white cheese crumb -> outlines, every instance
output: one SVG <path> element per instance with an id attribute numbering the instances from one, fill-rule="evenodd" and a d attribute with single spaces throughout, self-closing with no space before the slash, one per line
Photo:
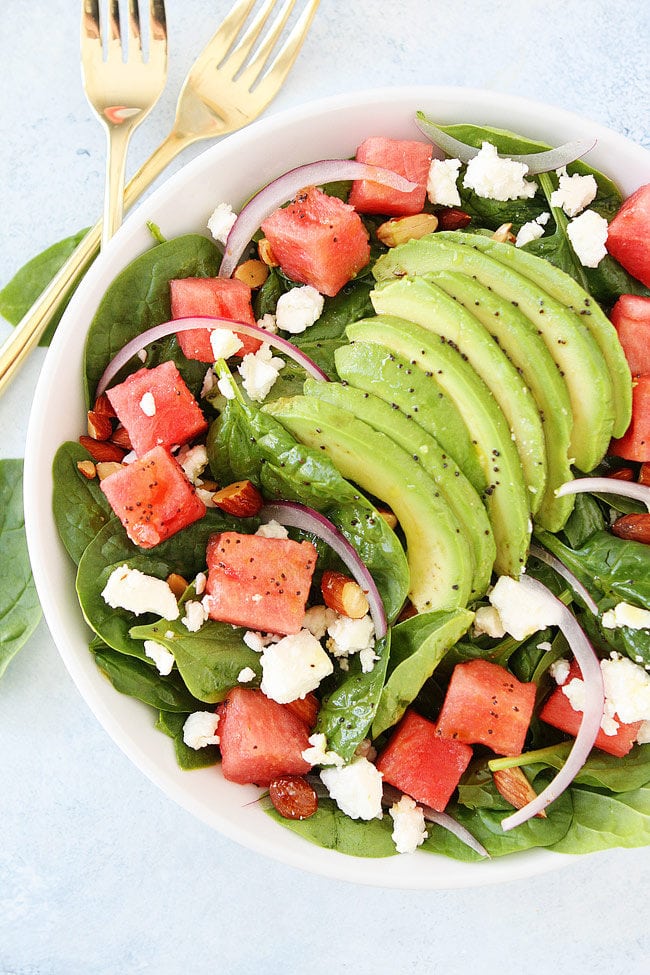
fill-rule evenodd
<path id="1" fill-rule="evenodd" d="M 602 617 L 602 623 L 604 627 L 611 629 L 622 627 L 627 627 L 633 629 L 643 629 L 650 628 L 650 611 L 635 606 L 625 602 L 620 602 L 611 610 L 606 611 Z"/>
<path id="2" fill-rule="evenodd" d="M 265 648 L 261 657 L 261 663 L 263 674 L 261 689 L 268 697 L 282 704 L 302 698 L 317 688 L 321 680 L 333 672 L 333 663 L 318 641 L 307 629 L 303 629 L 298 633 L 283 637 L 280 641 Z"/>
<path id="3" fill-rule="evenodd" d="M 564 658 L 559 658 L 550 665 L 549 670 L 550 674 L 557 684 L 561 686 L 566 683 L 570 670 L 570 665 L 568 660 Z"/>
<path id="4" fill-rule="evenodd" d="M 156 404 L 153 395 L 149 390 L 143 394 L 139 404 L 141 410 L 147 417 L 153 417 L 156 413 Z"/>
<path id="5" fill-rule="evenodd" d="M 532 634 L 551 625 L 558 625 L 560 621 L 560 611 L 554 600 L 537 591 L 524 575 L 518 582 L 507 576 L 501 576 L 488 596 L 490 602 L 497 610 L 505 631 L 519 641 L 523 640 Z"/>
<path id="6" fill-rule="evenodd" d="M 243 386 L 250 399 L 257 402 L 263 401 L 278 378 L 280 370 L 285 366 L 284 360 L 278 357 L 274 357 L 270 345 L 264 343 L 256 352 L 245 355 L 238 369 L 243 381 Z"/>
<path id="7" fill-rule="evenodd" d="M 200 486 L 196 486 L 196 493 L 199 498 L 204 504 L 208 508 L 216 508 L 217 506 L 213 499 L 213 492 L 205 489 Z"/>
<path id="8" fill-rule="evenodd" d="M 605 703 L 601 729 L 608 735 L 615 735 L 619 724 L 613 719 L 615 715 L 624 725 L 640 721 L 650 721 L 650 676 L 646 671 L 628 658 L 614 652 L 600 662 L 605 694 Z M 575 711 L 583 711 L 585 700 L 585 681 L 575 678 L 561 688 Z"/>
<path id="9" fill-rule="evenodd" d="M 517 234 L 515 241 L 515 246 L 520 247 L 543 236 L 544 231 L 544 227 L 535 220 L 523 224 Z"/>
<path id="10" fill-rule="evenodd" d="M 253 680 L 256 675 L 254 670 L 250 667 L 245 667 L 238 673 L 237 679 L 239 683 L 247 683 Z"/>
<path id="11" fill-rule="evenodd" d="M 650 720 L 645 720 L 641 725 L 638 731 L 636 739 L 637 743 L 642 744 L 650 743 Z"/>
<path id="12" fill-rule="evenodd" d="M 325 635 L 329 626 L 337 619 L 337 612 L 324 605 L 315 605 L 306 610 L 303 622 L 303 627 L 307 628 L 315 638 L 321 640 Z"/>
<path id="13" fill-rule="evenodd" d="M 250 630 L 245 632 L 243 639 L 244 643 L 251 649 L 261 654 L 267 645 L 274 642 L 278 642 L 280 638 L 273 634 L 268 634 L 264 635 L 259 632 Z"/>
<path id="14" fill-rule="evenodd" d="M 321 769 L 320 777 L 330 796 L 344 813 L 354 819 L 370 820 L 382 817 L 382 796 L 383 792 L 382 775 L 373 764 L 363 757 L 357 757 L 347 766 Z"/>
<path id="15" fill-rule="evenodd" d="M 528 171 L 528 166 L 508 158 L 502 158 L 498 156 L 496 148 L 488 142 L 483 142 L 480 152 L 469 161 L 463 181 L 463 186 L 474 190 L 479 197 L 503 201 L 534 197 L 538 185 L 533 181 L 526 181 L 525 176 Z"/>
<path id="16" fill-rule="evenodd" d="M 206 574 L 203 572 L 198 572 L 195 581 L 195 591 L 198 596 L 202 595 L 205 591 L 207 580 Z"/>
<path id="17" fill-rule="evenodd" d="M 220 359 L 227 359 L 234 355 L 243 348 L 243 344 L 238 335 L 231 330 L 227 329 L 216 328 L 211 331 L 210 338 L 210 343 L 215 360 Z"/>
<path id="18" fill-rule="evenodd" d="M 537 643 L 537 648 L 546 652 L 550 651 L 552 649 L 552 645 L 549 641 L 544 641 L 538 644 Z"/>
<path id="19" fill-rule="evenodd" d="M 198 711 L 189 715 L 183 726 L 183 741 L 189 747 L 197 750 L 212 744 L 219 744 L 220 738 L 216 733 L 219 722 L 219 715 L 213 712 L 205 711 Z"/>
<path id="20" fill-rule="evenodd" d="M 586 210 L 579 216 L 570 221 L 567 226 L 567 233 L 574 251 L 583 266 L 592 268 L 597 267 L 600 262 L 607 254 L 606 245 L 608 230 L 607 220 L 592 210 Z"/>
<path id="21" fill-rule="evenodd" d="M 390 815 L 394 823 L 392 837 L 398 853 L 413 853 L 426 840 L 428 835 L 425 824 L 423 809 L 410 796 L 402 795 L 401 799 L 394 803 L 389 810 Z"/>
<path id="22" fill-rule="evenodd" d="M 374 664 L 379 660 L 379 656 L 374 651 L 374 647 L 366 647 L 359 652 L 359 656 L 361 667 L 363 673 L 370 673 L 374 668 Z"/>
<path id="23" fill-rule="evenodd" d="M 289 538 L 287 529 L 276 521 L 272 519 L 270 521 L 263 524 L 256 530 L 255 535 L 267 538 L 276 538 L 285 539 Z"/>
<path id="24" fill-rule="evenodd" d="M 159 673 L 164 676 L 168 675 L 172 670 L 175 660 L 173 654 L 166 648 L 155 641 L 149 640 L 144 640 L 144 651 L 147 657 L 153 661 Z"/>
<path id="25" fill-rule="evenodd" d="M 217 387 L 219 391 L 226 399 L 231 400 L 235 398 L 235 392 L 230 377 L 222 377 L 217 380 Z"/>
<path id="26" fill-rule="evenodd" d="M 434 205 L 451 206 L 460 206 L 461 201 L 457 186 L 457 177 L 462 163 L 457 159 L 432 159 L 427 180 L 427 193 L 429 201 Z"/>
<path id="27" fill-rule="evenodd" d="M 575 217 L 591 203 L 597 194 L 597 184 L 594 176 L 590 174 L 585 175 L 575 174 L 569 177 L 565 172 L 560 174 L 558 189 L 551 194 L 550 202 L 551 206 L 561 208 L 570 217 Z"/>
<path id="28" fill-rule="evenodd" d="M 301 755 L 304 760 L 312 766 L 318 765 L 327 766 L 335 765 L 340 767 L 344 765 L 344 759 L 335 752 L 327 750 L 327 742 L 325 734 L 321 733 L 314 733 L 308 739 L 310 747 L 302 751 Z"/>
<path id="29" fill-rule="evenodd" d="M 276 334 L 278 330 L 276 316 L 270 313 L 265 313 L 262 318 L 257 320 L 257 326 L 272 334 Z"/>
<path id="30" fill-rule="evenodd" d="M 300 287 L 293 288 L 279 297 L 276 308 L 276 323 L 278 328 L 293 334 L 302 333 L 318 319 L 322 313 L 324 305 L 324 298 L 311 284 Z"/>
<path id="31" fill-rule="evenodd" d="M 207 223 L 207 226 L 214 239 L 225 245 L 229 233 L 236 220 L 236 215 L 229 204 L 224 203 L 220 203 L 214 210 Z"/>
<path id="32" fill-rule="evenodd" d="M 193 600 L 189 600 L 184 604 L 185 615 L 180 620 L 189 632 L 198 632 L 202 627 L 208 618 L 208 613 L 207 609 L 201 601 Z"/>
<path id="33" fill-rule="evenodd" d="M 201 485 L 200 477 L 207 466 L 208 462 L 207 451 L 204 445 L 200 444 L 190 448 L 185 445 L 178 454 L 177 459 L 187 478 L 193 485 Z"/>
<path id="34" fill-rule="evenodd" d="M 374 625 L 368 613 L 358 620 L 343 616 L 337 616 L 336 620 L 328 626 L 327 631 L 330 639 L 327 640 L 327 647 L 335 657 L 347 656 L 374 647 Z"/>
<path id="35" fill-rule="evenodd" d="M 475 637 L 484 634 L 496 639 L 502 638 L 506 632 L 502 624 L 498 611 L 492 606 L 480 607 L 476 612 L 473 627 L 473 633 Z"/>
<path id="36" fill-rule="evenodd" d="M 138 615 L 149 612 L 168 620 L 176 620 L 179 615 L 177 600 L 168 584 L 163 580 L 143 573 L 124 564 L 113 570 L 102 593 L 103 600 L 112 608 L 121 608 Z"/>
<path id="37" fill-rule="evenodd" d="M 138 351 L 137 356 L 143 364 L 144 362 L 145 364 L 147 357 L 147 351 L 144 349 L 142 349 Z"/>

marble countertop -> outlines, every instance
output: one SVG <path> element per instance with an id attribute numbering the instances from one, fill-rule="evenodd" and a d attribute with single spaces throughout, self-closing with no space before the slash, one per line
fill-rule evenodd
<path id="1" fill-rule="evenodd" d="M 0 680 L 0 975 L 127 975 L 149 971 L 165 975 L 203 970 L 233 973 L 303 973 L 404 971 L 499 975 L 504 971 L 646 972 L 650 948 L 646 904 L 650 880 L 650 850 L 618 850 L 575 860 L 556 872 L 495 887 L 425 893 L 363 888 L 307 874 L 268 860 L 218 835 L 171 802 L 129 762 L 95 720 L 70 679 L 43 622 Z M 384 85 L 427 84 L 460 85 L 522 95 L 581 113 L 650 148 L 649 87 L 646 55 L 650 38 L 650 13 L 634 0 L 519 0 L 405 0 L 395 5 L 368 0 L 323 0 L 309 38 L 273 111 L 326 95 Z M 78 61 L 79 4 L 61 0 L 6 0 L 0 13 L 0 62 L 3 66 L 0 110 L 0 285 L 29 258 L 53 242 L 94 221 L 102 206 L 104 137 L 82 93 Z M 131 173 L 164 136 L 172 120 L 176 96 L 187 68 L 230 6 L 230 0 L 166 0 L 172 57 L 167 88 L 157 107 L 133 139 L 128 169 Z M 0 402 L 0 456 L 22 457 L 32 391 L 45 357 L 39 349 Z M 195 146 L 171 167 L 173 171 L 202 149 Z M 0 339 L 10 330 L 0 321 Z"/>

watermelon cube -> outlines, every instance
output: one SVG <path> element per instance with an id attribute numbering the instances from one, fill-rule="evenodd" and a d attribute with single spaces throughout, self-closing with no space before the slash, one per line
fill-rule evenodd
<path id="1" fill-rule="evenodd" d="M 168 448 L 186 443 L 207 430 L 208 424 L 198 404 L 172 361 L 167 361 L 152 369 L 144 368 L 132 374 L 123 382 L 107 391 L 107 396 L 117 416 L 127 432 L 130 443 L 137 456 L 141 457 L 157 445 Z"/>
<path id="2" fill-rule="evenodd" d="M 400 722 L 385 748 L 378 757 L 376 765 L 386 781 L 414 799 L 427 805 L 438 811 L 444 810 L 472 756 L 472 748 L 468 745 L 452 739 L 445 739 L 437 735 L 434 723 L 422 717 L 414 711 L 408 710 Z"/>
<path id="3" fill-rule="evenodd" d="M 650 297 L 646 297 L 626 294 L 620 296 L 612 309 L 611 319 L 616 329 L 627 360 L 633 375 L 650 375 Z"/>
<path id="4" fill-rule="evenodd" d="M 358 212 L 399 216 L 418 214 L 424 207 L 428 177 L 432 156 L 432 144 L 409 140 L 398 140 L 382 137 L 370 137 L 357 148 L 356 161 L 378 166 L 393 171 L 417 184 L 417 189 L 407 193 L 369 180 L 354 180 L 348 201 Z"/>
<path id="5" fill-rule="evenodd" d="M 650 182 L 636 190 L 622 205 L 608 227 L 607 250 L 627 271 L 648 287 L 650 287 Z"/>
<path id="6" fill-rule="evenodd" d="M 311 285 L 324 295 L 333 296 L 369 262 L 370 254 L 367 232 L 359 216 L 352 207 L 337 198 L 328 195 L 317 188 L 311 187 L 303 192 L 289 205 L 274 212 L 262 224 L 262 229 L 270 244 L 273 256 L 287 276 L 298 283 Z"/>
<path id="7" fill-rule="evenodd" d="M 100 486 L 115 513 L 122 523 L 130 539 L 139 547 L 148 549 L 153 547 L 203 516 L 207 510 L 175 459 L 164 447 L 155 447 L 141 458 L 113 473 L 101 481 Z"/>
<path id="8" fill-rule="evenodd" d="M 220 746 L 224 779 L 238 783 L 267 786 L 277 777 L 284 774 L 305 775 L 310 769 L 310 765 L 302 757 L 302 752 L 309 747 L 308 737 L 310 733 L 306 725 L 291 709 L 289 705 L 282 705 L 268 698 L 259 690 L 237 687 L 230 691 L 225 701 L 218 707 Z"/>
<path id="9" fill-rule="evenodd" d="M 643 463 L 650 461 L 650 375 L 634 376 L 633 385 L 632 418 L 629 426 L 623 437 L 611 441 L 609 451 L 613 455 L 626 459 Z"/>
<path id="10" fill-rule="evenodd" d="M 499 755 L 512 756 L 521 754 L 534 707 L 536 692 L 536 684 L 519 682 L 508 670 L 499 665 L 479 659 L 455 665 L 447 690 L 437 725 L 437 733 L 444 738 L 449 738 L 469 744 L 478 743 L 486 745 Z"/>
<path id="11" fill-rule="evenodd" d="M 206 602 L 210 618 L 253 629 L 280 634 L 295 634 L 301 630 L 317 556 L 316 550 L 310 541 L 296 542 L 290 539 L 270 538 L 233 532 L 224 532 L 210 537 L 207 552 L 208 576 L 206 586 Z"/>
<path id="12" fill-rule="evenodd" d="M 186 278 L 170 280 L 170 290 L 172 319 L 177 319 L 197 316 L 222 318 L 251 325 L 256 325 L 251 298 L 251 289 L 246 283 L 234 278 Z M 179 345 L 187 358 L 212 363 L 215 359 L 210 340 L 210 332 L 202 329 L 190 330 L 177 333 Z M 261 344 L 258 340 L 249 336 L 241 335 L 242 348 L 238 354 L 242 356 L 248 353 L 257 351 Z"/>

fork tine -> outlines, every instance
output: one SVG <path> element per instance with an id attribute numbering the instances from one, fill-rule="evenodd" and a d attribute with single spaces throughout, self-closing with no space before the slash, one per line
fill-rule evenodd
<path id="1" fill-rule="evenodd" d="M 81 51 L 82 62 L 91 57 L 94 61 L 98 56 L 101 60 L 102 42 L 102 36 L 98 0 L 84 0 L 82 23 Z"/>
<path id="2" fill-rule="evenodd" d="M 253 50 L 254 45 L 278 0 L 266 0 L 258 12 L 244 34 L 220 67 L 227 69 L 231 77 L 235 76 Z"/>
<path id="3" fill-rule="evenodd" d="M 167 35 L 166 16 L 164 0 L 150 0 L 150 55 L 155 43 L 164 42 L 165 48 L 167 43 Z"/>
<path id="4" fill-rule="evenodd" d="M 246 88 L 250 89 L 261 73 L 295 5 L 296 0 L 287 0 L 278 14 L 252 59 L 248 63 L 238 79 Z"/>
<path id="5" fill-rule="evenodd" d="M 303 12 L 281 48 L 255 89 L 255 94 L 270 101 L 274 97 L 294 63 L 309 31 L 310 26 L 319 6 L 320 0 L 309 0 Z"/>
<path id="6" fill-rule="evenodd" d="M 120 17 L 119 0 L 110 0 L 108 15 L 107 48 L 107 60 L 115 59 L 122 60 L 123 58 L 121 35 Z"/>
<path id="7" fill-rule="evenodd" d="M 140 22 L 140 13 L 138 0 L 129 0 L 128 9 L 128 58 L 132 59 L 137 50 L 139 56 L 142 57 L 142 44 Z"/>
<path id="8" fill-rule="evenodd" d="M 207 45 L 210 51 L 211 57 L 217 63 L 225 58 L 245 23 L 251 10 L 257 0 L 238 0 L 228 13 Z"/>

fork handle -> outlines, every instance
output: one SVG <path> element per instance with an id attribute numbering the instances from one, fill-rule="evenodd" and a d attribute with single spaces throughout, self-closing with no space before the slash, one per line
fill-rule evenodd
<path id="1" fill-rule="evenodd" d="M 0 396 L 4 391 L 26 358 L 39 341 L 45 330 L 65 299 L 72 286 L 80 279 L 98 254 L 102 235 L 101 219 L 86 235 L 34 304 L 12 331 L 0 348 Z M 193 141 L 173 131 L 143 164 L 126 186 L 124 192 L 124 209 L 132 205 L 144 191 L 182 150 Z"/>

